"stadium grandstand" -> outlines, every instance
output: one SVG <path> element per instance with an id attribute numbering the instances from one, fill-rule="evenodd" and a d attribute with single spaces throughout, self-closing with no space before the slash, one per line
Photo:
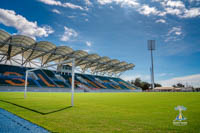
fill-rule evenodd
<path id="1" fill-rule="evenodd" d="M 71 76 L 72 64 L 71 62 L 63 64 L 59 64 L 59 62 L 61 62 L 73 59 L 75 60 L 76 73 L 75 76 L 75 90 L 78 91 L 135 91 L 139 90 L 139 88 L 119 78 L 123 72 L 133 69 L 135 65 L 131 63 L 129 63 L 115 59 L 111 59 L 108 57 L 101 57 L 97 54 L 89 54 L 82 50 L 73 50 L 72 48 L 65 46 L 57 46 L 51 42 L 45 41 L 40 41 L 38 42 L 31 38 L 27 36 L 21 35 L 11 35 L 4 30 L 0 30 L 0 89 L 6 89 L 13 90 L 17 87 L 23 87 L 25 84 L 25 77 L 26 71 L 35 68 L 42 68 L 31 72 L 28 75 L 28 87 L 38 89 L 38 91 L 47 88 L 54 88 L 54 90 L 58 90 L 61 88 L 70 88 L 71 86 L 72 80 Z M 51 64 L 55 64 L 56 62 L 60 65 L 55 66 L 57 67 L 43 68 Z M 4 87 L 9 86 L 11 87 Z"/>

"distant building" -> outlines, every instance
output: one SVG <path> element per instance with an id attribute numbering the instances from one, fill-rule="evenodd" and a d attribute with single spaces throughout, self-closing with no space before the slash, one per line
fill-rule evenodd
<path id="1" fill-rule="evenodd" d="M 186 87 L 181 89 L 183 90 L 182 91 L 187 92 L 190 91 L 188 92 L 194 91 L 196 90 L 192 87 Z"/>
<path id="2" fill-rule="evenodd" d="M 152 90 L 154 91 L 181 91 L 182 89 L 182 88 L 168 87 L 157 87 Z"/>

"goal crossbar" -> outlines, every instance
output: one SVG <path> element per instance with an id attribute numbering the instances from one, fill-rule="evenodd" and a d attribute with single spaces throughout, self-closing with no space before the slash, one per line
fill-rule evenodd
<path id="1" fill-rule="evenodd" d="M 73 58 L 74 59 L 64 61 L 62 62 L 57 63 L 49 65 L 43 67 L 35 68 L 28 70 L 26 70 L 25 77 L 25 81 L 24 96 L 24 100 L 27 96 L 26 92 L 27 94 L 27 85 L 28 77 L 28 73 L 33 71 L 42 69 L 50 67 L 57 65 L 63 64 L 67 63 L 72 62 L 72 69 L 71 74 L 72 78 L 71 85 L 71 106 L 74 106 L 74 83 L 75 71 L 74 73 L 75 67 L 75 59 Z"/>

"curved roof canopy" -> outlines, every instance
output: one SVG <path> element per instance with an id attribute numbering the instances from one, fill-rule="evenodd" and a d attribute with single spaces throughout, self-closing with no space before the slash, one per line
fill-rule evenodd
<path id="1" fill-rule="evenodd" d="M 7 56 L 7 60 L 8 60 L 17 55 L 21 55 L 24 59 L 24 62 L 22 59 L 22 65 L 23 65 L 36 59 L 40 60 L 42 66 L 47 64 L 51 62 L 59 62 L 67 60 L 74 58 L 75 60 L 75 65 L 80 67 L 83 71 L 90 69 L 93 73 L 101 72 L 111 74 L 115 74 L 123 72 L 134 68 L 135 64 L 128 64 L 128 63 L 124 61 L 120 62 L 119 60 L 115 59 L 109 59 L 111 58 L 105 56 L 101 57 L 97 54 L 89 54 L 85 51 L 81 50 L 76 50 L 75 52 L 72 48 L 65 46 L 57 46 L 54 44 L 50 42 L 46 41 L 40 41 L 38 42 L 31 38 L 27 36 L 21 35 L 11 35 L 8 33 L 2 30 L 0 30 L 0 49 L 1 55 Z M 71 65 L 70 62 L 69 65 Z"/>

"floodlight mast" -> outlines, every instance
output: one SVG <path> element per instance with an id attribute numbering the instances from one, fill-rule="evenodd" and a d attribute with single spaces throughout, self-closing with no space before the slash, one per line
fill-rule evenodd
<path id="1" fill-rule="evenodd" d="M 70 60 L 66 60 L 64 61 L 59 63 L 53 64 L 46 66 L 37 68 L 29 69 L 31 70 L 26 70 L 25 81 L 24 97 L 24 100 L 27 96 L 26 92 L 27 94 L 27 87 L 28 77 L 28 73 L 33 71 L 38 70 L 45 68 L 52 67 L 53 66 L 67 63 L 72 62 L 72 70 L 71 74 L 72 76 L 71 91 L 71 106 L 74 106 L 74 84 L 75 70 L 74 72 L 75 68 L 75 59 L 74 58 Z"/>
<path id="2" fill-rule="evenodd" d="M 155 40 L 148 40 L 148 50 L 150 50 L 151 54 L 151 65 L 152 65 L 150 69 L 151 71 L 151 78 L 152 84 L 151 85 L 153 90 L 155 86 L 153 85 L 155 85 L 154 82 L 154 69 L 153 56 L 153 50 L 155 50 Z"/>

